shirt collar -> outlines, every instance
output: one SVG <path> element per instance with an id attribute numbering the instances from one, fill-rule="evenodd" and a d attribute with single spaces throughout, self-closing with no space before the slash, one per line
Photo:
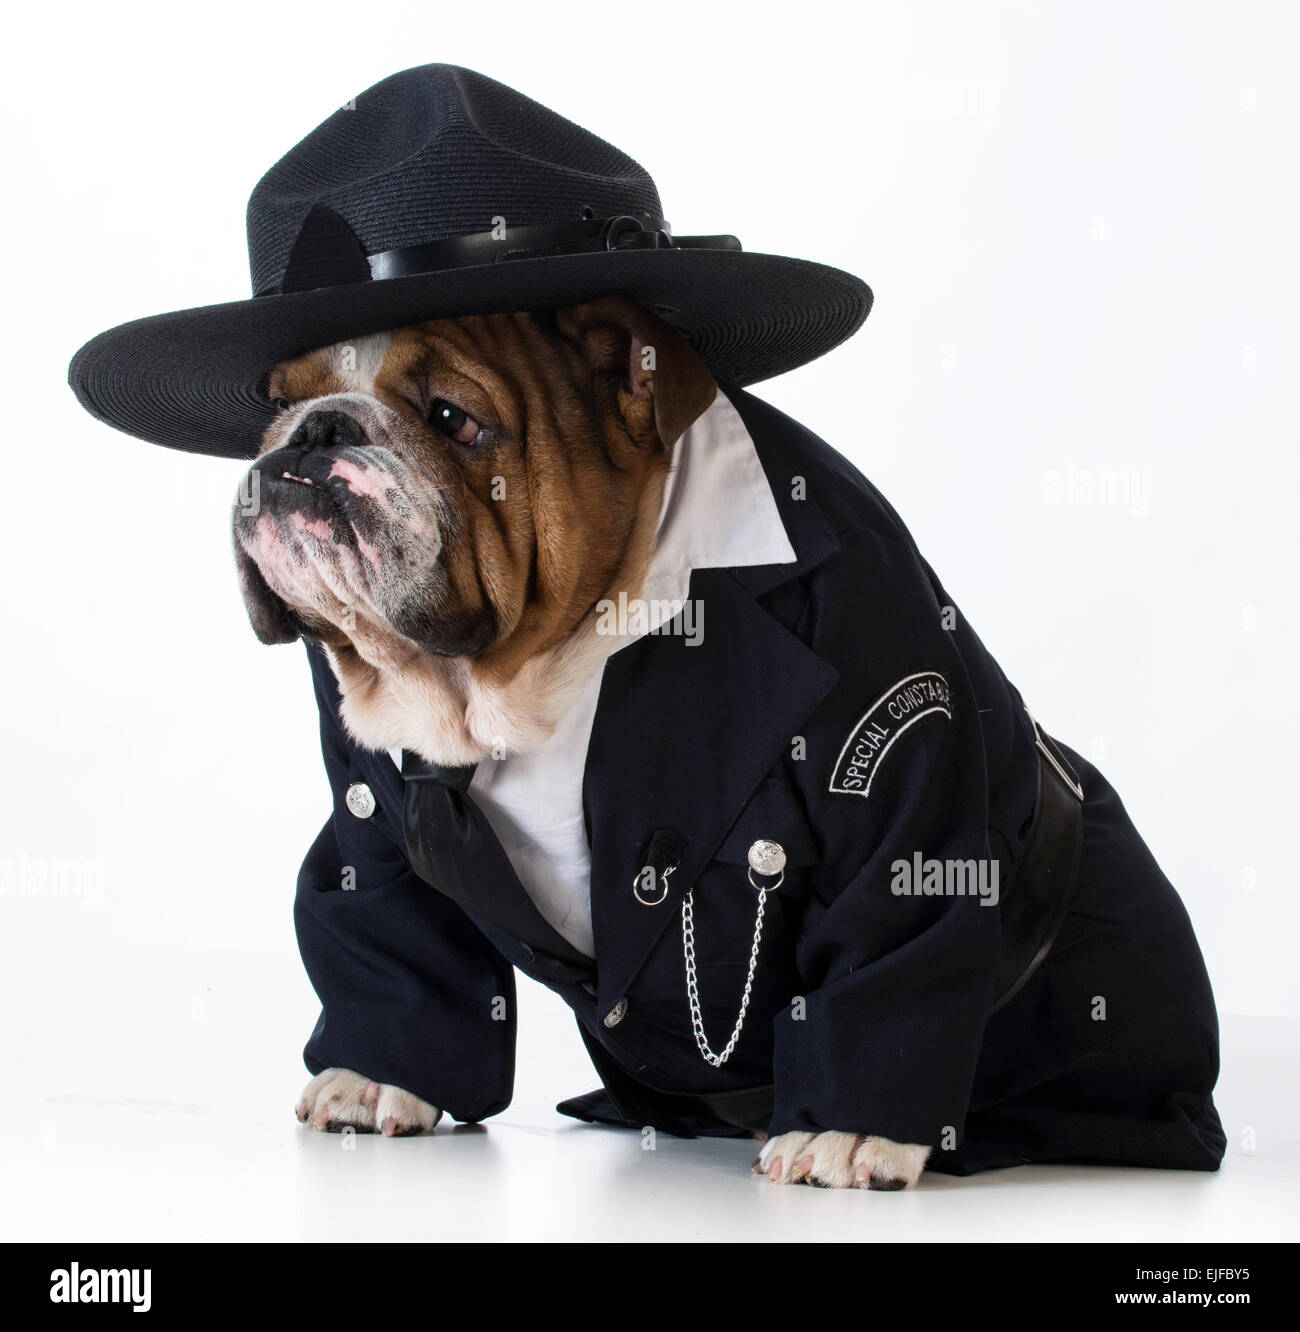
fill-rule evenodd
<path id="1" fill-rule="evenodd" d="M 711 406 L 677 439 L 661 505 L 656 542 L 640 597 L 646 604 L 649 629 L 671 618 L 687 595 L 693 569 L 789 564 L 797 558 L 750 433 L 731 401 L 720 388 Z"/>

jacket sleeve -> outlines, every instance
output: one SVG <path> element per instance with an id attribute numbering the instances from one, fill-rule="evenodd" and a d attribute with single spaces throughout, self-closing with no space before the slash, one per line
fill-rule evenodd
<path id="1" fill-rule="evenodd" d="M 321 720 L 322 748 L 333 796 L 333 811 L 307 855 L 298 877 L 294 916 L 301 957 L 323 1009 L 303 1053 L 307 1068 L 314 1074 L 328 1067 L 346 1067 L 376 1081 L 402 1087 L 461 1121 L 475 1121 L 499 1112 L 510 1103 L 513 1084 L 516 1020 L 513 969 L 457 906 L 412 873 L 401 844 L 401 810 L 381 810 L 369 818 L 357 818 L 346 808 L 345 793 L 352 782 L 365 781 L 384 805 L 386 791 L 400 791 L 400 784 L 380 785 L 370 764 L 392 760 L 364 752 L 347 737 L 339 720 L 337 687 L 320 648 L 309 647 Z"/>
<path id="2" fill-rule="evenodd" d="M 939 630 L 939 606 L 906 552 L 884 579 L 878 615 L 860 616 L 861 606 L 833 583 L 822 603 L 818 639 L 841 671 L 841 682 L 810 742 L 803 796 L 820 834 L 822 856 L 800 922 L 795 961 L 803 992 L 774 1019 L 774 1111 L 768 1132 L 839 1130 L 867 1133 L 944 1150 L 960 1144 L 992 995 L 1000 943 L 1000 923 L 995 894 L 975 892 L 981 867 L 988 886 L 1001 869 L 990 850 L 987 739 L 1002 723 L 991 715 L 997 682 L 971 679 L 958 635 Z M 935 711 L 898 732 L 878 764 L 867 796 L 830 792 L 828 779 L 859 718 L 894 683 L 921 669 L 940 672 L 951 690 L 951 717 Z M 967 892 L 944 892 L 925 872 L 935 864 L 960 866 Z M 891 626 L 866 644 L 859 624 Z"/>
<path id="3" fill-rule="evenodd" d="M 860 819 L 862 850 L 842 889 L 827 901 L 814 893 L 806 912 L 795 961 L 806 992 L 775 1019 L 774 1076 L 776 1095 L 771 1134 L 795 1129 L 856 1131 L 939 1148 L 959 1145 L 991 996 L 999 943 L 998 911 L 976 896 L 900 895 L 895 886 L 914 887 L 916 859 L 989 863 L 988 835 L 968 790 L 972 778 L 957 725 L 936 714 L 917 723 L 899 740 L 900 753 L 890 755 L 889 787 L 880 781 L 871 793 L 889 807 L 883 813 L 848 806 L 843 817 Z"/>

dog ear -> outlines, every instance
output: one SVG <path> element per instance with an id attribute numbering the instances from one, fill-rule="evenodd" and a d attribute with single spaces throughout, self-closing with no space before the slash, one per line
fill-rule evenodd
<path id="1" fill-rule="evenodd" d="M 258 639 L 265 644 L 292 643 L 302 636 L 303 627 L 295 614 L 281 598 L 272 591 L 256 564 L 235 540 L 235 552 L 240 588 L 253 629 Z"/>
<path id="2" fill-rule="evenodd" d="M 591 369 L 617 376 L 634 403 L 652 404 L 655 429 L 666 450 L 671 448 L 678 438 L 712 404 L 717 392 L 716 381 L 682 334 L 643 307 L 622 297 L 604 297 L 555 312 L 556 328 L 584 351 Z"/>

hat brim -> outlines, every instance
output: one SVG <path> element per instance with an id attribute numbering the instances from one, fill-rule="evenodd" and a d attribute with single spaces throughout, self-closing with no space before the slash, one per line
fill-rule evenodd
<path id="1" fill-rule="evenodd" d="M 261 394 L 266 375 L 279 362 L 318 347 L 423 321 L 461 315 L 558 308 L 615 293 L 650 307 L 683 333 L 716 378 L 742 387 L 809 363 L 852 335 L 867 317 L 873 297 L 868 285 L 847 272 L 811 261 L 749 252 L 683 248 L 553 256 L 462 268 L 188 309 L 131 321 L 98 335 L 78 350 L 69 367 L 69 383 L 85 410 L 112 427 L 157 445 L 217 456 L 251 459 L 275 410 Z"/>

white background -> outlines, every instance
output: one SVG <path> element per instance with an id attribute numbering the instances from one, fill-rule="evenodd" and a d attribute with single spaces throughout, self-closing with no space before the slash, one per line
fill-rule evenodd
<path id="1" fill-rule="evenodd" d="M 303 649 L 263 648 L 252 637 L 236 590 L 227 526 L 239 464 L 169 452 L 114 433 L 81 412 L 65 384 L 66 362 L 85 339 L 128 318 L 248 295 L 243 208 L 258 175 L 341 102 L 394 70 L 434 60 L 467 65 L 517 88 L 624 148 L 652 172 L 676 232 L 734 231 L 748 249 L 824 260 L 864 277 L 877 298 L 864 330 L 830 356 L 755 389 L 849 455 L 893 500 L 951 593 L 1045 725 L 1105 770 L 1191 910 L 1225 1014 L 1300 1018 L 1294 951 L 1300 912 L 1294 861 L 1297 631 L 1292 589 L 1296 550 L 1300 39 L 1296 5 L 1277 3 L 574 6 L 260 3 L 27 7 L 8 18 L 3 97 L 9 198 L 4 214 L 4 634 L 0 785 L 0 946 L 8 1043 L 6 1111 L 47 1134 L 32 1184 L 54 1235 L 78 1186 L 50 1190 L 48 1173 L 69 1151 L 108 1160 L 77 1107 L 113 1104 L 147 1171 L 152 1115 L 173 1116 L 170 1142 L 198 1139 L 227 1082 L 277 1143 L 302 1132 L 281 1122 L 317 1008 L 296 955 L 290 913 L 296 867 L 328 809 Z M 1293 1150 L 1296 1025 L 1246 1026 L 1275 1092 L 1224 1080 L 1220 1101 L 1233 1150 L 1271 1114 Z M 557 1044 L 503 1121 L 593 1085 L 556 999 L 528 985 L 521 1027 Z M 1068 483 L 1101 468 L 1137 479 L 1135 502 L 1096 504 Z M 539 1114 L 531 1144 L 570 1131 L 559 1118 Z"/>

